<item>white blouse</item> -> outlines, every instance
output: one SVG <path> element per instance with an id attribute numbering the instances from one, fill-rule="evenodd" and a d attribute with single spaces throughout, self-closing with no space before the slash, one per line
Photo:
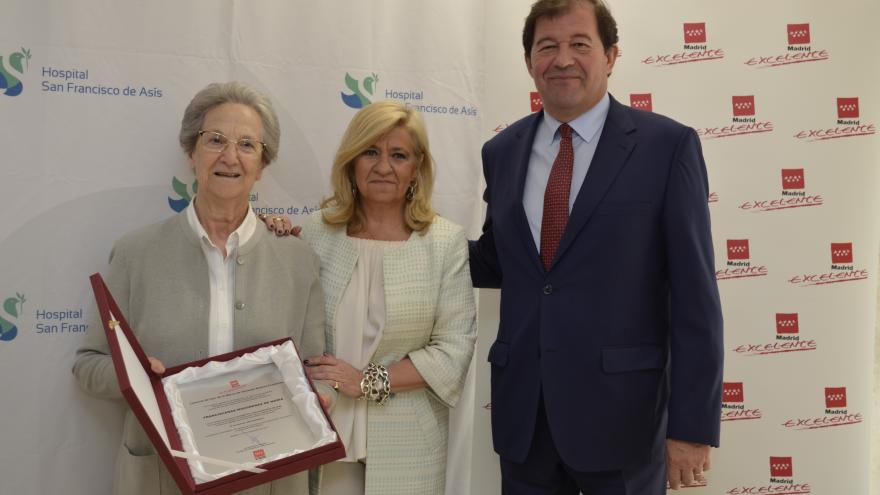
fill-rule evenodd
<path id="1" fill-rule="evenodd" d="M 383 258 L 386 251 L 402 246 L 406 241 L 384 241 L 353 238 L 358 250 L 358 258 L 348 285 L 342 294 L 337 309 L 335 343 L 336 357 L 349 363 L 357 369 L 364 369 L 370 361 L 381 338 L 386 323 Z M 340 394 L 331 416 L 346 450 L 346 456 L 342 461 L 355 462 L 366 459 L 367 402 Z"/>

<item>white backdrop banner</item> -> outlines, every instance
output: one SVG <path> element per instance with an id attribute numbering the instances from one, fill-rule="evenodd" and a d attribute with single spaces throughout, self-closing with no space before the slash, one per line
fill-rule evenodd
<path id="1" fill-rule="evenodd" d="M 86 276 L 105 267 L 111 243 L 124 232 L 166 217 L 185 207 L 193 193 L 193 180 L 176 140 L 183 109 L 194 93 L 212 81 L 242 80 L 271 95 L 282 123 L 280 159 L 267 170 L 251 198 L 256 210 L 299 217 L 313 213 L 326 192 L 333 153 L 349 119 L 366 102 L 388 99 L 406 102 L 424 112 L 437 165 L 435 208 L 476 236 L 482 219 L 480 148 L 484 141 L 540 105 L 524 65 L 519 33 L 531 0 L 232 1 L 6 0 L 0 10 L 0 197 L 0 394 L 1 400 L 0 493 L 109 493 L 123 404 L 89 398 L 79 391 L 70 373 L 74 352 L 88 328 L 92 302 Z M 797 493 L 868 493 L 872 358 L 878 243 L 877 211 L 880 99 L 879 40 L 871 36 L 880 7 L 870 0 L 741 2 L 734 5 L 684 0 L 661 2 L 615 0 L 611 5 L 620 25 L 622 55 L 612 78 L 611 92 L 623 103 L 670 116 L 699 130 L 710 174 L 713 231 L 725 319 L 726 358 L 723 436 L 708 486 L 689 490 L 696 494 Z M 475 399 L 467 400 L 455 411 L 448 494 L 499 493 L 497 460 L 490 446 L 487 351 L 497 328 L 497 293 L 483 290 Z"/>

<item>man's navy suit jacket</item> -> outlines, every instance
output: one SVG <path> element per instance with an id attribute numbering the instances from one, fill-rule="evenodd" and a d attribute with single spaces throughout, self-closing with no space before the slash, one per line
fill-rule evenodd
<path id="1" fill-rule="evenodd" d="M 559 453 L 568 466 L 581 471 L 616 469 L 663 460 L 665 437 L 718 446 L 719 438 L 723 351 L 721 310 L 716 280 L 708 204 L 708 180 L 699 140 L 694 130 L 657 114 L 631 109 L 613 100 L 584 184 L 579 192 L 551 268 L 545 272 L 521 202 L 531 149 L 542 112 L 534 113 L 513 124 L 485 144 L 482 153 L 486 187 L 487 214 L 481 238 L 470 245 L 470 265 L 475 287 L 501 288 L 500 326 L 487 358 L 491 364 L 491 409 L 494 447 L 501 457 L 514 462 L 524 461 L 531 445 L 539 399 L 543 398 L 552 436 Z"/>

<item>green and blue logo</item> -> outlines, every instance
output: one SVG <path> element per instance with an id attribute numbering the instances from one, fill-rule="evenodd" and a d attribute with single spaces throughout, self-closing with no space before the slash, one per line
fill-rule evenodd
<path id="1" fill-rule="evenodd" d="M 191 187 L 192 193 L 189 192 L 190 187 L 173 176 L 172 187 L 179 198 L 175 199 L 168 197 L 168 202 L 171 209 L 176 212 L 180 212 L 188 206 L 192 199 L 198 192 L 198 184 L 197 180 L 192 183 Z"/>
<path id="2" fill-rule="evenodd" d="M 17 96 L 23 92 L 23 86 L 21 80 L 12 73 L 13 71 L 22 76 L 29 67 L 29 60 L 32 58 L 29 49 L 21 48 L 21 50 L 10 54 L 6 63 L 4 63 L 4 57 L 0 54 L 0 91 L 7 96 Z"/>
<path id="3" fill-rule="evenodd" d="M 15 297 L 8 297 L 3 303 L 3 309 L 7 317 L 18 318 L 26 300 L 24 294 L 16 293 Z M 18 330 L 15 324 L 11 322 L 2 316 L 0 316 L 0 341 L 11 341 L 17 336 Z"/>
<path id="4" fill-rule="evenodd" d="M 359 109 L 371 103 L 370 99 L 364 95 L 364 91 L 371 96 L 373 95 L 376 83 L 379 82 L 378 75 L 374 73 L 364 79 L 362 84 L 347 73 L 345 75 L 345 85 L 353 94 L 348 94 L 341 92 L 342 101 L 350 108 Z M 361 90 L 361 85 L 363 90 Z"/>

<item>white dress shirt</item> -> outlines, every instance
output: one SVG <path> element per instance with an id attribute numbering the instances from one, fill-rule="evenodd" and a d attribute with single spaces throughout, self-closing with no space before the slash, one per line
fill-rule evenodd
<path id="1" fill-rule="evenodd" d="M 197 216 L 194 205 L 195 197 L 186 210 L 187 219 L 190 226 L 199 238 L 201 247 L 206 259 L 209 270 L 210 296 L 209 329 L 209 355 L 213 356 L 233 351 L 234 339 L 233 317 L 234 305 L 235 260 L 238 248 L 249 240 L 257 227 L 256 216 L 250 208 L 240 226 L 228 236 L 225 247 L 227 255 L 224 259 L 222 250 L 213 244 Z"/>
<path id="2" fill-rule="evenodd" d="M 559 150 L 560 138 L 558 130 L 561 123 L 544 111 L 542 120 L 539 124 L 532 146 L 523 195 L 523 205 L 536 248 L 540 250 L 540 241 L 544 196 L 552 167 Z M 572 139 L 574 158 L 569 203 L 569 213 L 572 208 L 586 176 L 596 149 L 610 106 L 610 99 L 607 92 L 602 99 L 590 109 L 568 123 L 572 130 Z"/>

